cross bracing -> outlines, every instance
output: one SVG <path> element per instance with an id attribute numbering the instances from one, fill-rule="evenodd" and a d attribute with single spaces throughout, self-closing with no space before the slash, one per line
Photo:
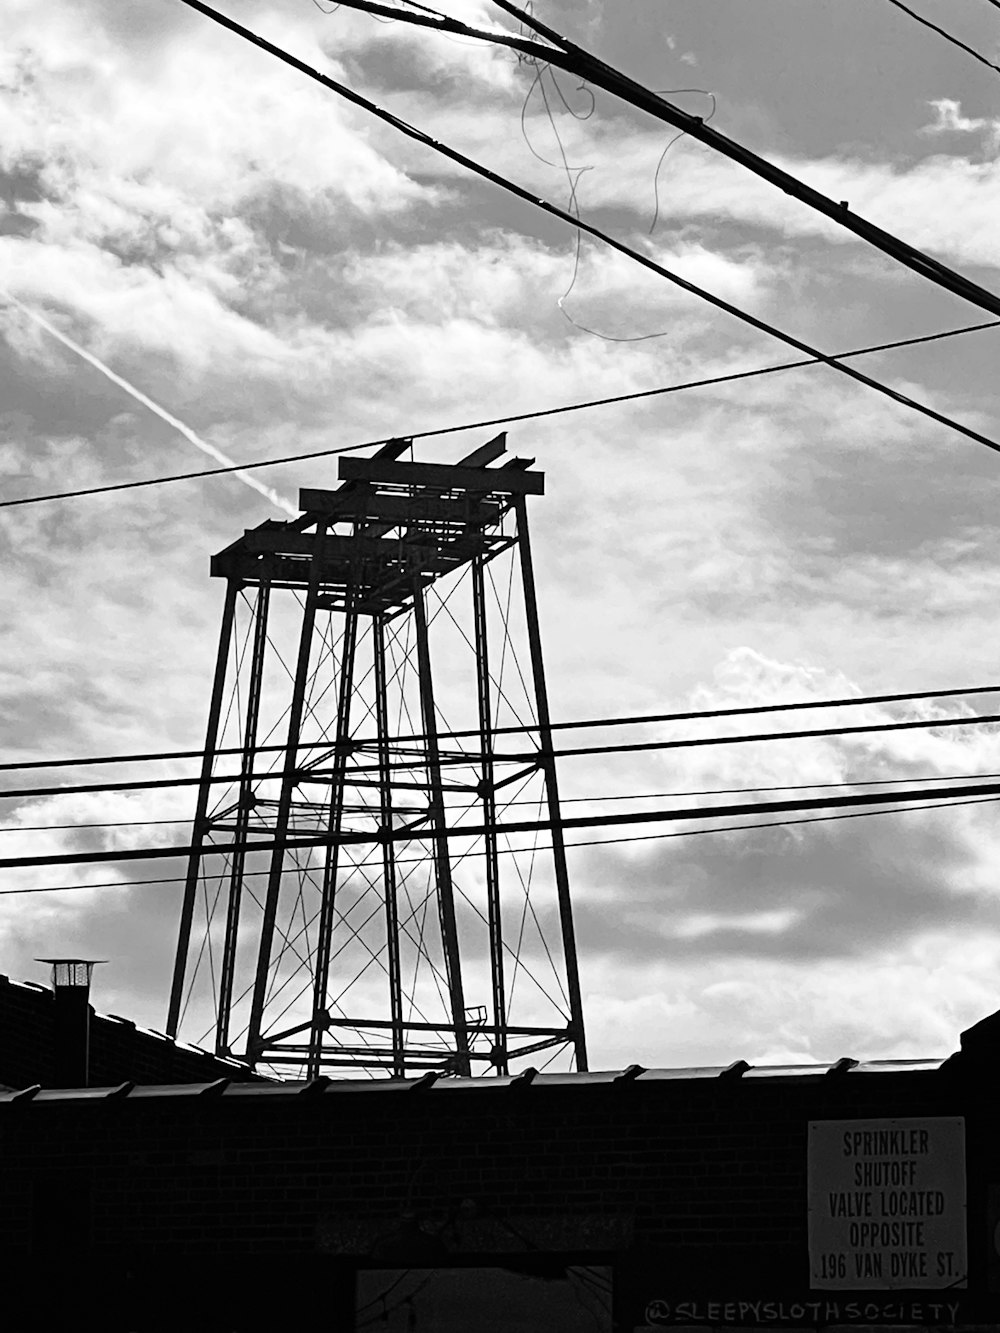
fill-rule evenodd
<path id="1" fill-rule="evenodd" d="M 309 1076 L 344 1067 L 397 1076 L 416 1069 L 503 1073 L 531 1054 L 586 1063 L 574 937 L 527 529 L 526 497 L 543 491 L 543 477 L 518 458 L 492 467 L 506 450 L 500 436 L 455 466 L 401 461 L 410 444 L 394 440 L 370 460 L 342 459 L 339 489 L 302 491 L 298 520 L 262 523 L 213 559 L 212 573 L 226 580 L 227 594 L 168 1025 L 285 1076 Z M 553 837 L 515 850 L 496 825 L 515 800 L 557 822 Z M 495 755 L 494 732 L 509 725 L 527 726 L 536 750 L 507 761 Z M 227 765 L 218 752 L 235 748 L 242 754 L 239 778 L 218 782 Z M 318 847 L 293 846 L 303 834 L 323 838 Z M 457 729 L 474 733 L 458 741 L 438 738 Z"/>

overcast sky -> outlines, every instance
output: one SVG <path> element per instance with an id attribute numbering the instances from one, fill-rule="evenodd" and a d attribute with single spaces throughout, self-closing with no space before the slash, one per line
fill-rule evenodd
<path id="1" fill-rule="evenodd" d="M 344 445 L 784 361 L 786 349 L 587 240 L 574 281 L 574 234 L 383 126 L 173 0 L 6 0 L 0 145 L 0 298 L 0 460 L 4 499 L 209 467 L 195 445 L 30 317 L 38 315 L 237 461 Z M 509 444 L 547 474 L 533 527 L 553 716 L 564 719 L 998 682 L 996 618 L 1000 595 L 996 454 L 819 367 L 762 379 L 516 425 Z M 592 1068 L 934 1055 L 954 1050 L 960 1030 L 1000 1006 L 1000 846 L 994 805 L 580 849 L 570 859 Z M 537 13 L 649 86 L 665 91 L 721 130 L 994 291 L 1000 289 L 999 77 L 883 0 L 538 0 Z M 197 747 L 202 742 L 222 590 L 208 575 L 209 555 L 282 509 L 237 477 L 1 510 L 3 756 L 16 759 Z M 681 138 L 661 161 L 667 129 L 599 93 L 594 103 L 568 78 L 546 86 L 585 217 L 714 292 L 830 352 L 987 320 L 987 315 L 938 289 L 710 151 Z M 565 204 L 567 182 L 533 70 L 506 53 L 298 0 L 228 6 L 260 33 L 542 195 Z M 36 954 L 101 957 L 95 1005 L 163 1027 L 180 889 L 125 886 L 154 871 L 119 865 L 4 874 L 4 888 L 119 880 L 122 887 L 6 898 L 0 906 L 0 971 L 45 981 Z M 982 728 L 563 762 L 568 797 L 1000 772 L 1000 736 Z M 994 330 L 864 359 L 866 371 L 991 436 L 1000 437 Z M 188 816 L 192 796 L 65 797 L 4 805 L 6 826 Z M 1000 12 L 984 1 L 913 0 L 922 12 L 995 61 L 1000 57 Z M 994 711 L 1000 698 L 806 717 L 815 724 Z M 337 483 L 335 459 L 256 473 L 280 496 Z M 5 832 L 9 854 L 109 845 L 109 834 Z M 451 462 L 489 437 L 484 431 L 422 442 L 418 457 Z M 479 21 L 508 21 L 485 1 L 451 0 L 450 12 Z M 133 844 L 183 835 L 169 827 L 133 830 Z"/>

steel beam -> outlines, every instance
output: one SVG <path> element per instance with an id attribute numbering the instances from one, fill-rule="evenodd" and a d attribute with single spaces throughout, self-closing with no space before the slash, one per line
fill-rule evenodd
<path id="1" fill-rule="evenodd" d="M 336 907 L 337 881 L 343 823 L 346 773 L 349 757 L 350 721 L 354 682 L 354 664 L 357 641 L 358 615 L 353 605 L 349 605 L 344 621 L 338 694 L 338 708 L 333 770 L 331 778 L 328 824 L 329 839 L 325 855 L 314 973 L 313 1010 L 308 1077 L 313 1078 L 319 1075 L 327 1012 L 327 995 Z"/>
<path id="2" fill-rule="evenodd" d="M 252 810 L 254 769 L 261 691 L 268 636 L 269 586 L 263 583 L 258 590 L 255 612 L 254 632 L 244 725 L 241 777 L 234 833 L 235 843 L 246 843 Z M 225 936 L 221 963 L 216 1043 L 216 1053 L 221 1056 L 229 1056 L 229 1038 L 243 882 L 247 848 L 240 845 L 234 853 L 231 865 Z"/>
<path id="3" fill-rule="evenodd" d="M 389 997 L 393 1055 L 393 1073 L 400 1076 L 405 1074 L 402 1000 L 402 980 L 400 963 L 395 854 L 395 844 L 389 837 L 382 842 L 383 860 L 383 890 L 385 909 Z M 389 754 L 389 730 L 384 619 L 379 616 L 373 621 L 373 646 L 375 673 L 376 711 L 376 728 L 379 736 L 380 792 L 380 830 L 391 833 L 393 820 L 393 801 L 391 769 Z"/>
<path id="4" fill-rule="evenodd" d="M 484 561 L 480 556 L 472 564 L 472 587 L 477 676 L 479 739 L 482 758 L 480 773 L 480 793 L 484 833 L 484 853 L 493 1013 L 493 1021 L 496 1032 L 492 1061 L 499 1075 L 508 1073 L 508 1058 L 504 1035 L 506 1024 L 506 1001 L 504 986 L 503 948 L 494 769 L 492 754 L 493 749 L 491 687 L 484 570 Z"/>
<path id="5" fill-rule="evenodd" d="M 211 780 L 216 751 L 236 602 L 240 587 L 236 580 L 228 580 L 227 585 L 201 771 L 181 914 L 175 963 L 166 1027 L 167 1034 L 176 1038 L 179 1026 L 196 893 L 198 888 L 202 848 L 204 844 L 208 805 L 211 793 Z"/>
<path id="6" fill-rule="evenodd" d="M 540 752 L 539 764 L 543 772 L 552 840 L 554 870 L 558 900 L 573 1041 L 578 1072 L 588 1069 L 580 985 L 564 837 L 541 643 L 533 564 L 524 496 L 517 496 L 514 501 L 522 576 L 525 613 L 537 714 Z"/>
<path id="7" fill-rule="evenodd" d="M 326 522 L 320 521 L 317 527 L 303 614 L 290 709 L 280 795 L 274 830 L 274 842 L 260 933 L 257 964 L 247 1037 L 246 1060 L 254 1067 L 260 1042 L 271 961 L 271 951 L 282 878 L 292 796 L 298 771 L 298 752 L 312 644 L 323 552 L 327 531 Z"/>
<path id="8" fill-rule="evenodd" d="M 455 912 L 449 848 L 447 839 L 436 716 L 423 591 L 417 588 L 414 597 L 414 618 L 421 710 L 429 788 L 429 815 L 434 837 L 434 863 L 443 952 L 455 1033 L 459 1072 L 468 1072 L 469 1042 L 465 1014 L 464 992 Z"/>

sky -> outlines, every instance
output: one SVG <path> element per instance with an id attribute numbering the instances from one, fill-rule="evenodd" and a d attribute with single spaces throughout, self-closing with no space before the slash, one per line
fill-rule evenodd
<path id="1" fill-rule="evenodd" d="M 589 240 L 499 192 L 172 0 L 51 0 L 45 7 L 7 0 L 0 72 L 0 493 L 6 500 L 200 469 L 221 455 L 238 462 L 351 445 L 789 360 L 784 347 Z M 813 368 L 512 425 L 508 445 L 546 473 L 546 495 L 533 503 L 533 537 L 552 712 L 557 721 L 999 683 L 994 622 L 1000 585 L 996 454 L 821 367 Z M 569 862 L 592 1068 L 937 1056 L 956 1049 L 960 1031 L 1000 1006 L 1000 843 L 992 804 L 574 849 Z M 565 206 L 570 165 L 582 216 L 705 288 L 825 351 L 842 351 L 989 319 L 704 147 L 633 110 L 561 76 L 558 85 L 508 52 L 303 0 L 249 1 L 227 12 L 301 58 L 542 196 Z M 1000 290 L 1000 84 L 995 73 L 881 0 L 537 1 L 544 20 L 720 130 L 991 290 Z M 294 509 L 298 486 L 335 486 L 336 458 L 2 511 L 0 711 L 7 761 L 196 748 L 202 742 L 223 592 L 208 559 L 247 529 Z M 98 957 L 94 1005 L 163 1028 L 180 901 L 178 886 L 129 886 L 154 868 L 115 864 L 4 872 L 3 889 L 72 885 L 76 890 L 0 898 L 0 972 L 45 982 L 39 954 Z M 567 799 L 811 783 L 852 783 L 1000 772 L 1000 737 L 991 725 L 563 760 L 559 775 Z M 37 825 L 190 818 L 192 793 L 180 791 L 6 799 L 1 816 L 8 856 L 179 839 L 185 825 L 34 831 Z M 866 372 L 986 434 L 1000 439 L 994 330 L 864 358 Z M 1000 13 L 985 1 L 919 0 L 920 12 L 998 62 Z M 986 697 L 795 715 L 802 725 L 960 716 L 1000 710 Z M 494 433 L 481 429 L 419 442 L 418 458 L 453 462 Z M 449 0 L 448 12 L 485 25 L 511 22 L 485 0 Z M 93 770 L 63 769 L 52 783 L 93 780 Z M 655 727 L 643 739 L 696 733 Z"/>

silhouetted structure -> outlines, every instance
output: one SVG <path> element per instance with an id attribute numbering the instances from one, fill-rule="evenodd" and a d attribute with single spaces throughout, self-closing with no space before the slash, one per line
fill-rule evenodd
<path id="1" fill-rule="evenodd" d="M 51 1328 L 97 1310 L 104 1330 L 271 1330 L 287 1321 L 336 1329 L 376 1328 L 497 1333 L 510 1327 L 547 1333 L 612 1326 L 602 1307 L 612 1300 L 617 1331 L 673 1327 L 995 1329 L 1000 1323 L 1000 1141 L 995 1130 L 1000 1014 L 964 1033 L 961 1052 L 949 1059 L 767 1068 L 642 1070 L 468 1079 L 427 1074 L 420 1078 L 37 1091 L 0 1095 L 0 1244 L 6 1259 L 5 1328 Z M 877 1208 L 889 1208 L 892 1223 L 871 1220 Z"/>
<path id="2" fill-rule="evenodd" d="M 544 476 L 516 457 L 494 467 L 506 450 L 502 434 L 452 466 L 401 460 L 411 442 L 393 440 L 371 458 L 341 457 L 338 489 L 301 491 L 299 520 L 264 522 L 212 559 L 212 574 L 226 580 L 227 590 L 166 1031 L 214 1026 L 217 1054 L 237 1053 L 251 1066 L 301 1078 L 344 1067 L 398 1076 L 425 1069 L 466 1074 L 477 1068 L 505 1074 L 542 1050 L 566 1051 L 578 1071 L 587 1068 L 581 996 L 527 522 L 526 498 L 543 493 Z M 507 834 L 502 815 L 517 800 L 546 830 L 528 841 Z M 220 958 L 214 973 L 204 943 L 214 934 Z"/>
<path id="3" fill-rule="evenodd" d="M 210 1052 L 176 1042 L 164 1034 L 141 1028 L 126 1018 L 95 1013 L 85 996 L 82 1015 L 77 1004 L 68 1021 L 59 1011 L 60 999 L 51 988 L 32 982 L 18 982 L 0 974 L 0 1085 L 19 1090 L 36 1084 L 46 1088 L 67 1086 L 67 1063 L 87 1071 L 81 1085 L 107 1088 L 129 1082 L 140 1084 L 197 1083 L 223 1077 L 240 1080 L 258 1077 L 239 1061 L 219 1058 Z M 82 1046 L 72 1049 L 78 1039 Z"/>

